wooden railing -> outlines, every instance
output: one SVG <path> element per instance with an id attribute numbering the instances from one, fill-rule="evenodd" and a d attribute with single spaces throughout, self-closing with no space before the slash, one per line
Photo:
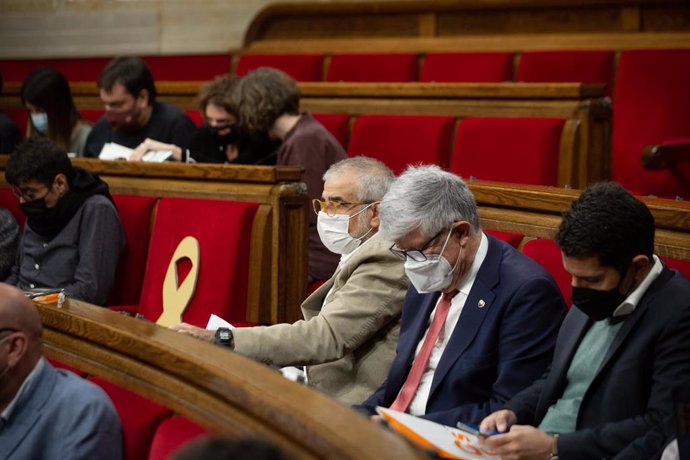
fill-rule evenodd
<path id="1" fill-rule="evenodd" d="M 38 305 L 44 328 L 45 353 L 48 357 L 109 381 L 165 406 L 204 427 L 212 433 L 236 437 L 264 437 L 296 458 L 365 459 L 395 458 L 400 459 L 424 459 L 425 455 L 393 433 L 369 421 L 345 406 L 315 391 L 285 379 L 277 372 L 234 353 L 142 320 L 126 317 L 111 311 L 73 300 L 68 300 L 62 308 Z"/>

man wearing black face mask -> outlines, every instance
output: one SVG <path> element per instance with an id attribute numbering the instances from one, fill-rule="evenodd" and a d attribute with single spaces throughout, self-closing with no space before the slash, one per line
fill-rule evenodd
<path id="1" fill-rule="evenodd" d="M 125 241 L 119 218 L 106 184 L 97 176 L 82 169 L 73 167 L 66 153 L 47 139 L 33 138 L 19 145 L 7 163 L 5 175 L 19 201 L 27 220 L 15 263 L 6 282 L 24 289 L 41 288 L 64 288 L 68 296 L 103 306 L 112 287 L 119 257 Z"/>
<path id="2" fill-rule="evenodd" d="M 565 214 L 555 239 L 562 250 L 564 267 L 572 276 L 572 307 L 560 330 L 550 370 L 542 378 L 510 400 L 503 409 L 488 416 L 480 426 L 485 431 L 495 430 L 508 433 L 488 438 L 485 443 L 498 454 L 512 458 L 598 459 L 603 458 L 656 458 L 665 444 L 663 437 L 648 435 L 673 413 L 672 389 L 679 381 L 686 381 L 690 373 L 690 282 L 678 273 L 665 267 L 653 252 L 655 227 L 653 215 L 644 204 L 615 183 L 601 183 L 586 189 Z"/>

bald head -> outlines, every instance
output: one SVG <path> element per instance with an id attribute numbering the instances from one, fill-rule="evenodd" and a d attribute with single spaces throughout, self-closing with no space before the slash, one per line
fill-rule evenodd
<path id="1" fill-rule="evenodd" d="M 40 347 L 40 341 L 42 333 L 42 326 L 40 317 L 36 308 L 32 302 L 28 299 L 22 291 L 13 286 L 4 283 L 0 283 L 0 329 L 9 328 L 24 332 L 31 343 Z"/>

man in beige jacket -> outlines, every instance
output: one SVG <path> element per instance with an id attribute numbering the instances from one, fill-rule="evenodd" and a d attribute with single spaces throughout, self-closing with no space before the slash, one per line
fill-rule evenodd
<path id="1" fill-rule="evenodd" d="M 325 184 L 321 200 L 314 200 L 314 209 L 318 216 L 319 235 L 328 249 L 343 256 L 333 276 L 304 301 L 301 307 L 305 319 L 294 323 L 226 330 L 222 342 L 239 353 L 267 364 L 278 366 L 307 366 L 308 383 L 346 404 L 360 403 L 368 397 L 383 383 L 395 354 L 398 339 L 401 305 L 407 289 L 407 282 L 402 261 L 389 251 L 391 243 L 380 238 L 377 232 L 379 226 L 378 205 L 394 179 L 393 172 L 379 161 L 364 157 L 354 157 L 335 163 L 324 175 Z M 182 324 L 174 329 L 214 342 L 217 333 Z"/>

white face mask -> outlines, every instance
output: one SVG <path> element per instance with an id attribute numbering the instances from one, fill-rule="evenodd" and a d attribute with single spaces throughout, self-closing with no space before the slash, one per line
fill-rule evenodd
<path id="1" fill-rule="evenodd" d="M 446 259 L 442 255 L 452 233 L 451 228 L 439 255 L 429 255 L 425 261 L 416 261 L 409 258 L 405 261 L 404 268 L 408 279 L 419 293 L 426 293 L 442 291 L 448 287 L 452 280 L 454 269 Z M 459 253 L 458 259 L 461 257 Z"/>
<path id="2" fill-rule="evenodd" d="M 355 250 L 361 244 L 361 240 L 373 230 L 373 226 L 365 234 L 358 238 L 352 237 L 349 233 L 348 229 L 349 225 L 349 220 L 363 212 L 374 203 L 371 203 L 355 214 L 351 216 L 347 215 L 338 215 L 330 216 L 321 210 L 318 214 L 317 223 L 317 228 L 321 241 L 328 250 L 334 253 L 343 255 L 348 254 Z"/>

